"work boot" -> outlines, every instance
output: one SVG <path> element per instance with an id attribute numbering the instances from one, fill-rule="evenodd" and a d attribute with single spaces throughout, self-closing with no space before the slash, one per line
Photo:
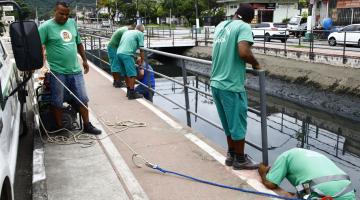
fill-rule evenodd
<path id="1" fill-rule="evenodd" d="M 251 170 L 258 169 L 259 165 L 260 164 L 256 163 L 249 158 L 247 154 L 243 155 L 235 154 L 235 159 L 234 157 L 233 165 L 232 165 L 234 170 L 240 170 L 244 169 Z"/>
<path id="2" fill-rule="evenodd" d="M 235 152 L 230 150 L 228 150 L 227 155 L 225 162 L 225 165 L 228 166 L 232 166 L 233 164 L 234 159 L 235 155 Z"/>
<path id="3" fill-rule="evenodd" d="M 89 134 L 97 135 L 101 134 L 101 130 L 98 129 L 91 124 L 91 122 L 86 123 L 88 124 L 84 124 L 83 131 L 84 133 Z"/>
<path id="4" fill-rule="evenodd" d="M 122 81 L 118 80 L 120 81 L 114 81 L 113 83 L 113 87 L 118 88 L 126 87 L 125 86 L 125 85 Z"/>
<path id="5" fill-rule="evenodd" d="M 139 98 L 143 98 L 143 95 L 134 91 L 131 91 L 131 89 L 128 93 L 128 100 L 138 99 Z"/>

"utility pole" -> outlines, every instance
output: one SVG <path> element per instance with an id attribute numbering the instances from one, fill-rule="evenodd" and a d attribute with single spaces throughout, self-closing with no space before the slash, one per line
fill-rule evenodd
<path id="1" fill-rule="evenodd" d="M 137 25 L 140 25 L 142 23 L 140 17 L 138 6 L 138 0 L 136 0 L 136 12 L 137 10 L 136 15 L 136 19 Z"/>
<path id="2" fill-rule="evenodd" d="M 198 29 L 199 28 L 199 24 L 198 11 L 198 0 L 196 0 L 195 8 L 196 12 L 196 28 Z"/>
<path id="3" fill-rule="evenodd" d="M 173 0 L 171 0 L 170 9 L 170 16 L 168 17 L 170 17 L 169 21 L 170 27 L 171 29 L 172 19 L 172 10 L 173 4 Z"/>

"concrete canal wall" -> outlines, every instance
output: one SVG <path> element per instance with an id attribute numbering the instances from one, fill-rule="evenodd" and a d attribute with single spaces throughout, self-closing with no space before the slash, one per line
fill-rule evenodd
<path id="1" fill-rule="evenodd" d="M 360 97 L 360 69 L 354 68 L 316 63 L 278 57 L 256 53 L 255 55 L 270 77 L 273 77 L 290 82 L 298 83 L 316 87 L 317 88 L 338 93 L 344 93 Z M 185 51 L 184 55 L 188 56 L 211 60 L 211 47 L 195 47 Z M 360 63 L 356 66 L 359 67 Z"/>

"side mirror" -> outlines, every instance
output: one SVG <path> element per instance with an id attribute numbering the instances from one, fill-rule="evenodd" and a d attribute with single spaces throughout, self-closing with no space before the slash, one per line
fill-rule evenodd
<path id="1" fill-rule="evenodd" d="M 13 22 L 10 26 L 10 34 L 12 47 L 14 56 L 16 63 L 17 68 L 21 71 L 29 71 L 39 69 L 43 66 L 43 62 L 42 47 L 40 38 L 37 26 L 35 22 L 31 21 L 22 21 L 18 22 Z"/>

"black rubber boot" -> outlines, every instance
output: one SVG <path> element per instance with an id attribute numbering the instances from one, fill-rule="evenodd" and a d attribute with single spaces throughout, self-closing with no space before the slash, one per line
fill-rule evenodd
<path id="1" fill-rule="evenodd" d="M 235 153 L 233 150 L 228 150 L 227 155 L 225 162 L 225 165 L 228 166 L 232 166 L 234 161 Z"/>
<path id="2" fill-rule="evenodd" d="M 256 163 L 249 158 L 247 154 L 243 155 L 235 154 L 235 156 L 233 164 L 233 169 L 236 170 L 240 170 L 244 169 L 251 170 L 258 169 L 260 164 Z"/>
<path id="3" fill-rule="evenodd" d="M 83 132 L 87 134 L 90 134 L 97 135 L 101 134 L 101 130 L 98 129 L 91 124 L 91 122 L 86 123 L 88 124 L 84 124 Z"/>
<path id="4" fill-rule="evenodd" d="M 128 94 L 128 100 L 138 99 L 139 98 L 143 98 L 143 95 L 132 90 L 130 90 Z"/>

